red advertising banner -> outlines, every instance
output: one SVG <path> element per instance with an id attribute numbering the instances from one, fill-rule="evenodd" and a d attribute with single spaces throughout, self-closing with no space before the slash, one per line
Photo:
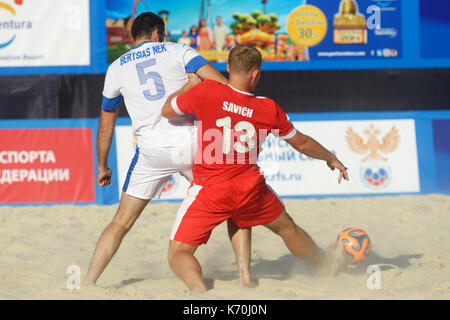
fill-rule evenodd
<path id="1" fill-rule="evenodd" d="M 0 129 L 0 203 L 41 203 L 64 202 L 95 202 L 94 171 L 92 129 L 88 128 L 68 128 L 66 129 Z"/>

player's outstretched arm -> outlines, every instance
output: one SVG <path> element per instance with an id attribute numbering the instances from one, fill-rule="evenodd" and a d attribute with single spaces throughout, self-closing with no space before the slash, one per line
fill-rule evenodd
<path id="1" fill-rule="evenodd" d="M 107 111 L 102 109 L 99 124 L 97 136 L 97 160 L 98 168 L 97 183 L 101 186 L 111 185 L 111 181 L 112 171 L 108 167 L 108 156 L 109 152 L 112 142 L 115 124 L 119 108 L 113 109 L 115 110 Z"/>
<path id="2" fill-rule="evenodd" d="M 310 157 L 326 161 L 328 166 L 332 170 L 337 169 L 340 171 L 340 175 L 338 181 L 339 184 L 343 178 L 348 181 L 349 180 L 348 176 L 347 169 L 333 154 L 312 138 L 301 133 L 297 131 L 297 133 L 291 138 L 286 140 L 294 149 Z"/>
<path id="3" fill-rule="evenodd" d="M 225 84 L 229 83 L 227 79 L 210 64 L 208 63 L 198 69 L 195 73 L 195 74 L 203 80 L 207 80 L 208 79 L 212 80 Z"/>
<path id="4" fill-rule="evenodd" d="M 162 116 L 168 119 L 173 119 L 179 116 L 181 114 L 179 114 L 173 109 L 172 104 L 172 100 L 178 96 L 186 92 L 191 88 L 202 81 L 199 77 L 195 74 L 188 73 L 188 82 L 181 88 L 177 91 L 170 95 L 167 99 L 161 111 Z"/>

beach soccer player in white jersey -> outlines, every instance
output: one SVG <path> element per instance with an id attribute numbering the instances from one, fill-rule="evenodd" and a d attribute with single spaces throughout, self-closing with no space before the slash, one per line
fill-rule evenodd
<path id="1" fill-rule="evenodd" d="M 107 71 L 104 85 L 102 106 L 97 139 L 98 174 L 97 183 L 101 186 L 111 185 L 112 172 L 108 167 L 107 161 L 119 107 L 123 99 L 132 122 L 133 133 L 137 138 L 136 152 L 127 174 L 116 215 L 101 235 L 91 261 L 83 286 L 93 285 L 97 280 L 119 247 L 122 240 L 150 200 L 161 195 L 164 186 L 172 174 L 179 173 L 191 181 L 195 141 L 194 117 L 190 117 L 169 121 L 161 116 L 161 109 L 168 96 L 176 92 L 180 94 L 188 90 L 197 83 L 189 79 L 189 73 L 194 74 L 203 80 L 210 79 L 224 83 L 228 81 L 193 49 L 183 44 L 164 42 L 165 26 L 163 21 L 157 14 L 146 12 L 136 17 L 131 30 L 135 47 L 112 63 Z M 234 249 L 239 272 L 239 283 L 244 286 L 250 286 L 250 229 L 238 229 L 230 219 L 228 227 L 228 233 Z"/>

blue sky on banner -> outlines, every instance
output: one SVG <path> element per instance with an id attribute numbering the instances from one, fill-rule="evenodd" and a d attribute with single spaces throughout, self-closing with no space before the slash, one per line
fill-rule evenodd
<path id="1" fill-rule="evenodd" d="M 191 25 L 198 25 L 199 14 L 201 5 L 201 0 L 193 0 L 189 1 L 183 0 L 171 0 L 167 1 L 155 0 L 140 0 L 137 5 L 137 15 L 148 10 L 156 13 L 161 10 L 165 10 L 169 11 L 168 28 L 173 35 L 180 34 L 182 30 L 188 31 Z M 263 10 L 263 6 L 260 0 L 249 0 L 245 1 L 239 0 L 210 0 L 211 6 L 211 17 L 215 26 L 215 18 L 220 15 L 223 19 L 223 23 L 228 27 L 233 21 L 232 15 L 236 12 L 249 14 L 254 10 Z M 298 6 L 306 3 L 306 0 L 269 0 L 266 6 L 267 13 L 274 13 L 278 15 L 281 26 L 280 32 L 286 32 L 286 21 L 289 14 L 292 10 Z M 133 7 L 135 0 L 107 0 L 107 17 L 114 19 L 123 19 L 131 16 Z"/>

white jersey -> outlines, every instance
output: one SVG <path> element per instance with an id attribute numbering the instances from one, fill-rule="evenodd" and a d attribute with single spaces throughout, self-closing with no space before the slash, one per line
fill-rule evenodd
<path id="1" fill-rule="evenodd" d="M 161 110 L 168 96 L 182 87 L 187 81 L 187 72 L 193 73 L 208 62 L 193 49 L 183 44 L 167 42 L 143 42 L 113 62 L 107 70 L 103 93 L 102 110 L 112 110 L 119 107 L 123 98 L 129 115 L 132 121 L 133 133 L 137 138 L 139 148 L 168 147 L 188 143 L 192 143 L 194 131 L 193 123 L 195 118 L 191 115 L 183 119 L 178 119 L 169 121 L 161 116 Z"/>

